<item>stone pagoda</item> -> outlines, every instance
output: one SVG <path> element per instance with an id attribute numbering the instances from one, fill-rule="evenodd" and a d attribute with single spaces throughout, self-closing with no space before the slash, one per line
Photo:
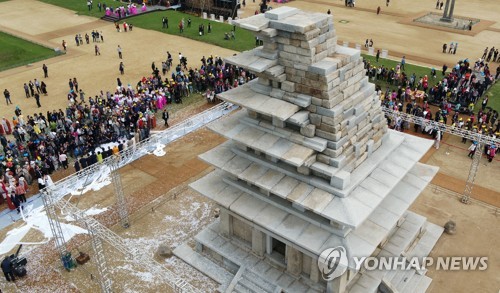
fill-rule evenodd
<path id="1" fill-rule="evenodd" d="M 236 21 L 237 26 L 250 30 L 263 42 L 263 46 L 229 57 L 225 61 L 255 73 L 258 78 L 244 85 L 220 94 L 219 99 L 241 106 L 242 110 L 212 124 L 209 128 L 226 137 L 228 141 L 201 155 L 201 159 L 217 169 L 189 186 L 216 202 L 220 209 L 220 217 L 195 237 L 196 251 L 185 244 L 174 250 L 175 254 L 221 284 L 220 291 L 235 292 L 375 292 L 382 287 L 399 292 L 425 292 L 431 281 L 425 270 L 367 271 L 350 259 L 354 256 L 428 256 L 444 229 L 426 221 L 423 217 L 407 210 L 437 172 L 437 168 L 417 162 L 432 145 L 432 141 L 389 130 L 373 85 L 368 83 L 360 51 L 338 46 L 332 15 L 306 12 L 291 7 L 281 7 L 258 15 Z M 340 246 L 345 248 L 349 262 L 346 272 L 332 281 L 325 281 L 318 267 L 318 258 L 324 250 Z"/>

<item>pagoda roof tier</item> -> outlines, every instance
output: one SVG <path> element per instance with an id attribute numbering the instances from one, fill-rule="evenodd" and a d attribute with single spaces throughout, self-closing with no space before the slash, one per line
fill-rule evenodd
<path id="1" fill-rule="evenodd" d="M 299 106 L 285 101 L 270 97 L 253 91 L 249 84 L 245 84 L 229 91 L 218 94 L 218 97 L 223 100 L 251 110 L 264 115 L 275 118 L 281 121 L 285 121 L 300 110 Z"/>
<path id="2" fill-rule="evenodd" d="M 195 182 L 190 184 L 190 187 L 238 215 L 253 223 L 261 229 L 268 231 L 272 235 L 276 235 L 293 243 L 313 257 L 317 257 L 325 249 L 343 245 L 349 253 L 354 253 L 358 256 L 372 255 L 379 244 L 388 237 L 391 230 L 396 226 L 398 221 L 438 171 L 437 167 L 417 163 L 410 171 L 368 216 L 358 228 L 343 236 L 332 233 L 326 226 L 324 222 L 318 221 L 306 214 L 300 212 L 273 199 L 247 186 L 246 190 L 233 186 L 224 178 L 222 171 L 215 171 Z M 352 261 L 349 265 L 351 269 L 357 269 Z"/>
<path id="3" fill-rule="evenodd" d="M 398 145 L 391 153 L 380 158 L 375 167 L 370 169 L 370 173 L 366 175 L 346 197 L 341 197 L 332 192 L 333 187 L 325 182 L 321 182 L 319 178 L 301 174 L 278 164 L 267 161 L 257 156 L 253 156 L 239 149 L 231 142 L 227 142 L 201 155 L 200 158 L 206 162 L 228 173 L 254 187 L 268 194 L 292 203 L 296 209 L 308 211 L 344 226 L 351 228 L 358 228 L 380 204 L 396 187 L 400 180 L 409 180 L 415 176 L 410 171 L 426 151 L 418 152 L 412 147 L 421 144 L 430 147 L 431 141 L 409 135 L 401 134 L 406 138 L 403 143 Z M 385 150 L 381 147 L 374 155 Z M 391 131 L 392 136 L 400 136 L 395 132 Z M 427 178 L 425 173 L 418 176 Z"/>

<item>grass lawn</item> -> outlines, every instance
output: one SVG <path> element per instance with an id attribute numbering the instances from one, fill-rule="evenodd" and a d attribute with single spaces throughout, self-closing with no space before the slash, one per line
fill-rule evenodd
<path id="1" fill-rule="evenodd" d="M 11 68 L 20 66 L 35 62 L 52 57 L 57 56 L 54 50 L 41 46 L 7 34 L 0 32 L 0 71 L 6 70 Z"/>
<path id="2" fill-rule="evenodd" d="M 236 40 L 224 40 L 224 33 L 229 33 L 234 27 L 228 24 L 210 21 L 212 28 L 211 33 L 208 33 L 208 25 L 209 21 L 189 14 L 169 10 L 164 12 L 158 12 L 142 15 L 131 18 L 126 22 L 134 24 L 134 26 L 189 38 L 211 44 L 237 51 L 243 51 L 251 49 L 255 46 L 255 40 L 254 35 L 250 31 L 239 28 L 236 28 L 235 36 Z M 168 17 L 169 25 L 169 29 L 162 29 L 162 25 L 161 21 L 163 16 Z M 205 35 L 199 37 L 198 28 L 200 24 L 205 24 Z M 178 26 L 183 17 L 185 21 L 185 28 L 183 33 L 180 33 Z M 191 17 L 192 23 L 190 28 L 187 27 L 187 20 Z"/>
<path id="3" fill-rule="evenodd" d="M 442 80 L 441 68 L 436 68 L 437 74 L 435 79 L 430 76 L 431 71 L 429 68 L 410 64 L 406 63 L 405 66 L 405 72 L 409 78 L 414 72 L 416 76 L 417 81 L 426 74 L 429 78 L 429 88 L 430 88 Z M 363 58 L 369 61 L 373 65 L 379 67 L 383 65 L 387 68 L 394 68 L 401 62 L 385 59 L 379 58 L 379 62 L 377 64 L 375 56 L 368 55 L 362 54 Z M 388 84 L 383 81 L 378 80 L 374 83 L 381 86 L 382 90 L 386 89 Z M 391 89 L 395 89 L 398 87 L 392 86 Z"/>
<path id="4" fill-rule="evenodd" d="M 104 8 L 100 13 L 97 5 L 98 3 L 105 4 L 109 7 L 115 8 L 119 6 L 120 2 L 112 0 L 93 0 L 93 9 L 89 11 L 87 5 L 87 0 L 39 0 L 42 2 L 65 8 L 77 12 L 77 14 L 91 16 L 99 18 L 104 16 L 105 12 Z"/>
<path id="5" fill-rule="evenodd" d="M 497 111 L 500 112 L 500 82 L 497 82 L 485 93 L 489 95 L 489 100 L 487 106 L 487 107 L 491 107 L 492 109 Z M 476 114 L 480 108 L 481 109 L 483 99 L 481 98 L 476 104 L 474 110 Z"/>
<path id="6" fill-rule="evenodd" d="M 170 113 L 171 114 L 176 112 L 191 105 L 202 101 L 206 101 L 206 100 L 201 94 L 197 93 L 193 93 L 188 96 L 182 98 L 182 103 L 175 103 L 168 104 L 167 108 Z M 162 111 L 158 111 L 157 115 L 157 119 L 161 118 Z"/>
<path id="7" fill-rule="evenodd" d="M 212 22 L 212 32 L 208 35 L 207 28 L 209 21 L 196 16 L 171 10 L 166 11 L 150 13 L 127 19 L 127 23 L 131 23 L 136 27 L 163 32 L 168 34 L 181 35 L 188 38 L 198 40 L 226 48 L 238 51 L 243 51 L 253 48 L 255 43 L 254 35 L 249 31 L 238 28 L 235 34 L 237 40 L 224 40 L 224 32 L 228 33 L 232 30 L 232 26 L 226 23 Z M 120 2 L 111 0 L 94 0 L 93 9 L 89 11 L 85 0 L 39 0 L 45 3 L 55 5 L 75 11 L 80 15 L 86 15 L 101 18 L 104 14 L 104 10 L 100 13 L 97 7 L 97 3 L 102 3 L 115 8 L 119 6 Z M 161 21 L 163 16 L 168 17 L 169 23 L 169 29 L 162 29 L 162 25 Z M 203 23 L 205 26 L 205 36 L 199 36 L 198 31 L 198 26 Z M 185 28 L 182 34 L 179 32 L 178 25 L 183 17 L 185 21 Z M 187 27 L 187 19 L 191 17 L 192 23 L 190 28 Z"/>

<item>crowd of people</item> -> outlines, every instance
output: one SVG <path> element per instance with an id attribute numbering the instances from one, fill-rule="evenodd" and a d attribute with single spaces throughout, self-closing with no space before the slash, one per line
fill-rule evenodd
<path id="1" fill-rule="evenodd" d="M 448 66 L 444 65 L 441 71 L 442 78 L 433 86 L 431 86 L 431 80 L 438 78 L 438 73 L 433 67 L 427 75 L 417 77 L 415 73 L 407 74 L 402 67 L 404 57 L 401 62 L 394 68 L 390 68 L 383 66 L 378 66 L 365 60 L 365 67 L 367 70 L 367 74 L 372 81 L 380 80 L 398 88 L 391 91 L 388 86 L 385 93 L 381 94 L 383 99 L 395 96 L 402 104 L 406 99 L 423 101 L 424 99 L 429 103 L 446 108 L 453 109 L 462 113 L 470 113 L 479 99 L 493 82 L 500 77 L 500 66 L 498 66 L 495 74 L 491 71 L 488 64 L 481 59 L 471 65 L 468 59 L 458 61 L 448 72 Z"/>
<path id="2" fill-rule="evenodd" d="M 24 116 L 21 108 L 17 105 L 12 120 L 4 118 L 0 120 L 0 141 L 2 149 L 0 153 L 0 171 L 4 174 L 0 184 L 0 202 L 5 201 L 10 209 L 20 209 L 25 201 L 25 195 L 32 183 L 36 181 L 40 189 L 52 184 L 50 174 L 61 168 L 67 169 L 71 159 L 76 172 L 88 166 L 98 163 L 128 147 L 135 141 L 139 141 L 149 137 L 151 128 L 156 126 L 156 113 L 163 111 L 161 115 L 167 127 L 169 114 L 165 106 L 171 103 L 182 103 L 182 99 L 195 92 L 204 94 L 208 99 L 212 99 L 216 94 L 248 82 L 255 77 L 240 68 L 223 63 L 222 58 L 215 56 L 203 57 L 198 68 L 188 67 L 187 58 L 179 52 L 179 64 L 173 68 L 158 68 L 152 63 L 150 75 L 139 80 L 135 86 L 123 84 L 118 77 L 115 91 L 101 91 L 93 97 L 87 97 L 79 86 L 76 78 L 68 79 L 68 105 L 65 110 L 60 109 Z M 172 55 L 168 53 L 164 64 L 173 64 Z"/>
<path id="3" fill-rule="evenodd" d="M 88 46 L 90 43 L 90 37 L 88 33 L 85 33 L 84 37 L 83 38 L 81 33 L 75 35 L 74 39 L 76 46 L 83 46 L 84 44 L 84 39 L 85 37 L 85 42 Z M 92 30 L 91 35 L 92 39 L 92 43 L 102 43 L 104 42 L 104 37 L 102 31 L 100 32 L 96 30 Z M 66 41 L 62 40 L 61 46 L 62 45 L 64 51 L 67 52 L 68 45 Z M 95 44 L 94 47 L 96 54 L 97 55 L 98 55 L 99 47 L 97 44 Z"/>
<path id="4" fill-rule="evenodd" d="M 498 48 L 492 47 L 488 50 L 488 47 L 486 47 L 482 56 L 481 59 L 485 61 L 486 62 L 495 62 L 500 63 L 500 56 Z"/>
<path id="5" fill-rule="evenodd" d="M 487 63 L 482 58 L 472 64 L 467 59 L 458 61 L 449 73 L 446 66 L 443 67 L 441 80 L 430 88 L 428 76 L 416 78 L 415 73 L 408 77 L 401 69 L 401 63 L 394 68 L 390 68 L 372 66 L 369 61 L 364 61 L 368 76 L 372 79 L 382 79 L 390 85 L 398 87 L 392 90 L 388 86 L 385 93 L 377 86 L 378 93 L 383 105 L 393 110 L 402 112 L 474 132 L 493 137 L 500 137 L 500 124 L 498 118 L 498 111 L 487 106 L 490 96 L 484 94 L 488 88 L 500 75 L 500 65 L 496 74 L 492 74 Z M 425 126 L 414 124 L 414 131 L 430 135 L 434 138 L 436 148 L 439 148 L 439 143 L 442 139 L 444 131 L 431 125 Z M 391 128 L 402 131 L 410 128 L 410 124 L 401 119 L 388 116 L 389 124 Z M 490 163 L 499 151 L 499 146 L 495 144 L 485 145 L 484 151 Z M 469 156 L 474 153 L 477 143 L 473 141 L 469 149 Z M 437 78 L 436 69 L 431 69 L 430 78 Z M 475 114 L 474 110 L 480 101 L 481 107 Z M 431 100 L 436 106 L 434 113 L 430 105 Z M 467 143 L 467 139 L 463 138 L 461 143 Z"/>

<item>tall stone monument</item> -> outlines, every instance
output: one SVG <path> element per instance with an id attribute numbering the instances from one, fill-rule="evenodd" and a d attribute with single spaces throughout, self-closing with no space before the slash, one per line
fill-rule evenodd
<path id="1" fill-rule="evenodd" d="M 454 21 L 453 20 L 453 15 L 455 3 L 455 0 L 446 0 L 445 8 L 442 16 L 441 21 L 450 22 Z"/>
<path id="2" fill-rule="evenodd" d="M 218 95 L 222 100 L 242 106 L 242 110 L 209 126 L 214 131 L 228 138 L 227 142 L 201 155 L 202 159 L 217 169 L 189 186 L 216 202 L 220 209 L 220 218 L 196 236 L 196 252 L 186 245 L 179 246 L 174 253 L 221 284 L 221 291 L 236 292 L 375 292 L 381 286 L 405 292 L 424 292 L 432 280 L 422 271 L 368 271 L 353 261 L 353 257 L 384 256 L 427 256 L 442 233 L 442 228 L 427 222 L 425 218 L 407 210 L 437 172 L 437 168 L 417 162 L 431 146 L 432 141 L 389 130 L 373 85 L 368 82 L 359 50 L 338 46 L 332 16 L 320 13 L 311 13 L 288 7 L 282 7 L 233 23 L 254 32 L 265 45 L 224 60 L 256 73 L 258 79 Z M 341 246 L 349 260 L 342 275 L 330 281 L 318 265 L 318 259 L 324 250 Z"/>

